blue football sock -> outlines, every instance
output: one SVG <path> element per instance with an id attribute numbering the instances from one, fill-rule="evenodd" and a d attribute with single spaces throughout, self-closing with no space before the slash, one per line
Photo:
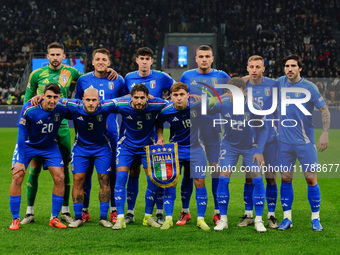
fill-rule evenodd
<path id="1" fill-rule="evenodd" d="M 116 207 L 115 200 L 114 191 L 116 180 L 116 165 L 114 164 L 112 165 L 111 166 L 112 173 L 111 171 L 110 176 L 110 185 L 111 195 L 110 199 L 111 203 L 111 207 Z"/>
<path id="2" fill-rule="evenodd" d="M 73 203 L 73 207 L 75 216 L 75 219 L 82 219 L 82 215 L 83 203 Z"/>
<path id="3" fill-rule="evenodd" d="M 277 184 L 275 184 L 271 185 L 267 183 L 266 192 L 266 198 L 267 202 L 268 212 L 275 212 L 276 205 L 277 199 Z"/>
<path id="4" fill-rule="evenodd" d="M 219 205 L 220 214 L 223 215 L 227 215 L 227 211 L 229 202 L 229 185 L 230 179 L 229 177 L 221 176 L 218 178 L 219 182 L 217 192 L 217 197 Z"/>
<path id="5" fill-rule="evenodd" d="M 58 217 L 62 207 L 63 201 L 63 196 L 59 196 L 54 194 L 52 194 L 52 217 Z"/>
<path id="6" fill-rule="evenodd" d="M 164 188 L 158 187 L 157 194 L 156 204 L 156 208 L 159 210 L 163 210 L 163 200 L 164 192 Z"/>
<path id="7" fill-rule="evenodd" d="M 174 207 L 174 203 L 176 198 L 176 187 L 170 187 L 168 188 L 164 188 L 164 207 L 165 215 L 168 216 L 172 216 L 173 214 Z"/>
<path id="8" fill-rule="evenodd" d="M 110 205 L 109 202 L 100 202 L 100 219 L 107 219 L 107 215 L 109 210 Z"/>
<path id="9" fill-rule="evenodd" d="M 219 208 L 219 203 L 217 197 L 217 191 L 219 183 L 219 178 L 212 178 L 212 194 L 213 194 L 215 210 L 218 210 Z"/>
<path id="10" fill-rule="evenodd" d="M 145 195 L 145 214 L 152 214 L 155 203 L 157 196 L 157 194 L 158 186 L 154 184 L 151 180 L 149 176 L 147 176 L 147 187 Z"/>
<path id="11" fill-rule="evenodd" d="M 250 211 L 254 210 L 253 209 L 253 190 L 254 186 L 253 184 L 249 184 L 245 183 L 244 186 L 244 198 L 245 210 Z"/>
<path id="12" fill-rule="evenodd" d="M 120 171 L 116 173 L 116 183 L 114 192 L 115 194 L 115 198 L 117 210 L 117 214 L 119 215 L 123 215 L 124 214 L 126 195 L 126 185 L 128 174 L 128 173 L 124 171 Z"/>
<path id="13" fill-rule="evenodd" d="M 264 184 L 262 176 L 259 176 L 252 179 L 252 181 L 254 186 L 253 193 L 253 202 L 255 209 L 255 215 L 258 216 L 262 216 L 263 214 L 264 207 L 265 201 L 265 191 Z"/>
<path id="14" fill-rule="evenodd" d="M 197 216 L 200 217 L 204 217 L 206 211 L 208 199 L 207 195 L 207 191 L 206 187 L 201 187 L 203 188 L 196 188 L 196 194 L 197 212 Z"/>
<path id="15" fill-rule="evenodd" d="M 134 210 L 139 190 L 139 177 L 140 176 L 136 177 L 129 176 L 128 180 L 127 189 L 127 200 L 128 210 Z"/>
<path id="16" fill-rule="evenodd" d="M 19 214 L 20 210 L 21 199 L 21 195 L 17 196 L 11 196 L 10 194 L 10 198 L 9 202 L 10 206 L 10 210 L 12 214 L 12 219 L 18 219 L 20 218 Z"/>
<path id="17" fill-rule="evenodd" d="M 312 212 L 317 212 L 320 210 L 321 198 L 320 188 L 318 184 L 318 183 L 314 186 L 309 186 L 308 184 L 307 196 L 308 194 L 308 200 L 310 204 Z"/>
<path id="18" fill-rule="evenodd" d="M 281 188 L 281 202 L 283 210 L 283 211 L 287 211 L 292 209 L 292 205 L 294 197 L 292 182 L 287 183 L 283 182 L 282 181 Z"/>
<path id="19" fill-rule="evenodd" d="M 86 174 L 85 180 L 83 186 L 84 193 L 84 197 L 83 208 L 89 208 L 90 199 L 90 195 L 92 186 L 92 176 L 93 170 L 91 171 L 89 170 Z"/>
<path id="20" fill-rule="evenodd" d="M 182 208 L 189 208 L 190 200 L 193 190 L 193 179 L 191 178 L 189 173 L 184 173 L 181 186 L 181 192 Z"/>

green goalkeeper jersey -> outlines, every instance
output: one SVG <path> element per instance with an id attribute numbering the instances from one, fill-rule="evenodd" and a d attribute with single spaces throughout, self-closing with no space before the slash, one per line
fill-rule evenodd
<path id="1" fill-rule="evenodd" d="M 67 98 L 68 96 L 70 86 L 72 81 L 76 82 L 82 74 L 77 70 L 73 67 L 62 64 L 58 70 L 51 69 L 48 65 L 44 67 L 38 69 L 32 72 L 29 78 L 28 84 L 26 90 L 24 102 L 26 102 L 34 96 L 38 94 L 39 95 L 43 93 L 45 86 L 50 83 L 56 83 L 60 85 L 61 89 L 61 97 Z"/>
<path id="2" fill-rule="evenodd" d="M 36 95 L 41 95 L 44 91 L 45 86 L 50 83 L 56 83 L 60 85 L 61 89 L 61 97 L 67 98 L 68 96 L 70 86 L 72 81 L 76 82 L 82 74 L 76 69 L 70 66 L 64 65 L 62 64 L 58 70 L 51 69 L 48 65 L 44 67 L 38 69 L 32 72 L 30 75 L 25 94 L 24 102 L 26 103 L 27 101 Z M 65 118 L 62 123 L 67 125 L 67 121 Z"/>

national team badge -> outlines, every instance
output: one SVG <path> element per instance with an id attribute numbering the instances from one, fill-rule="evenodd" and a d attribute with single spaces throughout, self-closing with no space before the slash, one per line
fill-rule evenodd
<path id="1" fill-rule="evenodd" d="M 66 75 L 62 75 L 62 79 L 63 83 L 67 84 L 65 83 L 67 83 L 67 79 Z"/>
<path id="2" fill-rule="evenodd" d="M 54 116 L 54 121 L 56 122 L 60 121 L 60 114 L 58 113 L 57 112 Z"/>
<path id="3" fill-rule="evenodd" d="M 266 96 L 270 96 L 271 94 L 270 88 L 265 88 L 265 94 Z"/>
<path id="4" fill-rule="evenodd" d="M 145 146 L 146 150 L 147 159 L 148 165 L 148 173 L 152 182 L 158 186 L 163 188 L 168 187 L 175 185 L 178 181 L 180 174 L 179 162 L 178 155 L 178 147 L 177 143 L 170 143 L 163 146 L 159 145 L 155 145 Z"/>
<path id="5" fill-rule="evenodd" d="M 98 114 L 100 115 L 97 115 L 97 120 L 98 122 L 102 122 L 103 121 L 103 117 L 102 114 Z"/>
<path id="6" fill-rule="evenodd" d="M 194 110 L 190 112 L 190 116 L 193 117 L 197 117 L 197 113 L 196 110 Z"/>
<path id="7" fill-rule="evenodd" d="M 151 80 L 150 83 L 150 88 L 153 88 L 151 89 L 155 88 L 156 84 L 156 81 L 155 80 Z"/>
<path id="8" fill-rule="evenodd" d="M 212 78 L 212 85 L 215 86 L 217 85 L 217 79 L 216 78 Z"/>
<path id="9" fill-rule="evenodd" d="M 109 89 L 112 90 L 114 89 L 114 83 L 113 82 L 109 82 L 108 85 Z"/>
<path id="10" fill-rule="evenodd" d="M 146 113 L 146 120 L 150 120 L 152 118 L 152 114 L 150 113 Z"/>
<path id="11" fill-rule="evenodd" d="M 248 113 L 247 111 L 244 115 L 244 120 L 249 121 L 250 117 L 249 111 Z"/>

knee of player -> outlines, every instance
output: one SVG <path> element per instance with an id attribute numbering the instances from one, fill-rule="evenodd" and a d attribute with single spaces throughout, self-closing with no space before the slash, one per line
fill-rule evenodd
<path id="1" fill-rule="evenodd" d="M 282 183 L 288 183 L 292 182 L 293 179 L 292 178 L 282 177 L 281 179 Z"/>
<path id="2" fill-rule="evenodd" d="M 272 185 L 276 184 L 276 179 L 274 178 L 266 178 L 266 180 L 267 184 Z"/>
<path id="3" fill-rule="evenodd" d="M 12 176 L 12 179 L 15 184 L 20 186 L 22 183 L 24 179 L 25 173 L 26 172 L 21 171 L 17 173 Z"/>
<path id="4" fill-rule="evenodd" d="M 317 183 L 317 178 L 306 178 L 306 181 L 309 186 L 315 186 Z"/>
<path id="5" fill-rule="evenodd" d="M 194 181 L 195 187 L 197 188 L 201 188 L 205 187 L 205 179 L 199 179 L 195 178 Z"/>

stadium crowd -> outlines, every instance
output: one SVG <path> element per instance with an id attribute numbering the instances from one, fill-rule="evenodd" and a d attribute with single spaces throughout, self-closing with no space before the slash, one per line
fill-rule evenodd
<path id="1" fill-rule="evenodd" d="M 108 5 L 99 1 L 40 1 L 27 1 L 20 0 L 7 3 L 1 7 L 0 67 L 0 86 L 1 104 L 22 104 L 20 96 L 15 94 L 15 86 L 25 67 L 31 52 L 46 52 L 46 44 L 56 40 L 64 44 L 66 52 L 83 52 L 90 56 L 93 50 L 100 47 L 106 47 L 113 57 L 111 66 L 123 76 L 137 67 L 133 61 L 136 48 L 146 46 L 156 50 L 161 32 L 217 32 L 225 42 L 219 50 L 221 69 L 231 74 L 245 75 L 246 62 L 249 56 L 256 54 L 264 57 L 266 68 L 265 76 L 276 78 L 283 74 L 281 59 L 293 52 L 301 56 L 305 66 L 302 74 L 317 84 L 321 92 L 331 105 L 338 105 L 340 100 L 339 76 L 340 67 L 337 61 L 336 43 L 332 27 L 339 28 L 331 23 L 336 20 L 338 7 L 335 1 L 331 1 L 327 4 L 319 0 L 289 1 L 253 1 L 249 4 L 245 1 L 172 1 L 166 9 L 163 1 L 149 0 L 142 3 L 131 1 L 122 2 L 115 0 Z M 88 64 L 86 72 L 91 71 L 92 66 Z M 169 26 L 160 26 L 165 22 Z"/>

